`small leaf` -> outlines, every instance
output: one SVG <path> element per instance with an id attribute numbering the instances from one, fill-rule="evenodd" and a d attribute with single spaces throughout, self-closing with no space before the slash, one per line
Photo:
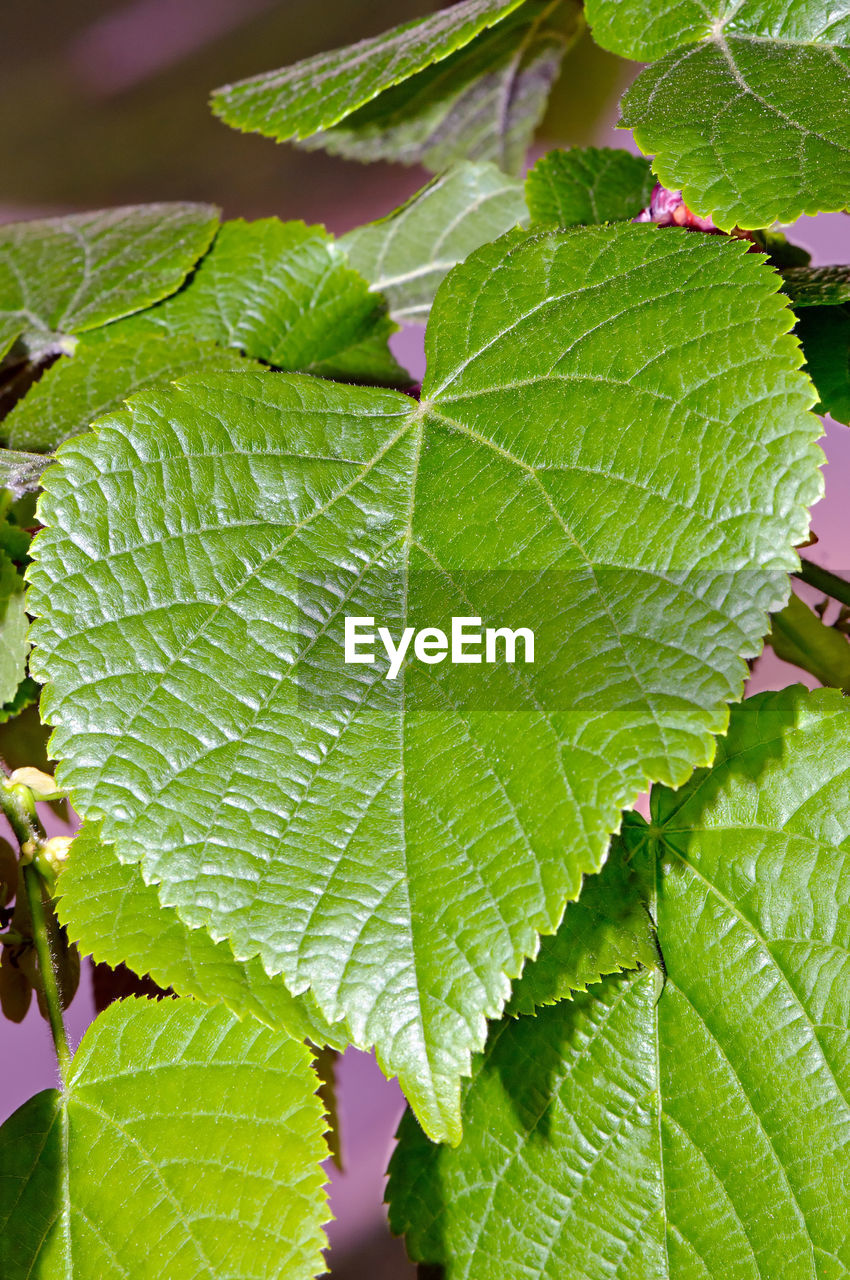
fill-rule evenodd
<path id="1" fill-rule="evenodd" d="M 0 448 L 0 486 L 9 490 L 18 497 L 25 493 L 35 492 L 40 488 L 41 476 L 52 459 L 43 455 Z"/>
<path id="2" fill-rule="evenodd" d="M 354 1044 L 377 1046 L 381 1067 L 398 1077 L 430 1132 L 457 1139 L 459 1081 L 541 933 L 554 932 L 586 873 L 599 870 L 621 813 L 655 777 L 677 786 L 710 757 L 773 611 L 783 606 L 808 519 L 803 505 L 820 496 L 818 432 L 778 275 L 739 241 L 626 224 L 528 236 L 516 232 L 477 251 L 442 282 L 431 318 L 423 399 L 287 374 L 194 375 L 179 386 L 144 392 L 92 433 L 64 445 L 38 509 L 45 528 L 33 544 L 29 606 L 40 619 L 32 674 L 51 683 L 42 703 L 65 786 L 81 814 L 103 819 L 103 836 L 123 862 L 137 863 L 187 924 L 231 940 L 235 956 L 259 958 L 298 995 L 310 988 L 329 1023 L 344 1021 Z M 388 680 L 385 660 L 360 668 L 343 662 L 343 616 L 373 616 L 393 634 L 467 614 L 536 628 L 541 658 L 529 667 L 407 664 L 398 680 Z"/>
<path id="3" fill-rule="evenodd" d="M 622 150 L 590 148 L 552 151 L 540 159 L 526 177 L 526 193 L 533 224 L 560 227 L 634 219 L 648 204 L 655 182 L 648 161 Z"/>
<path id="4" fill-rule="evenodd" d="M 289 68 L 264 74 L 216 90 L 212 100 L 213 112 L 230 125 L 244 131 L 257 132 L 280 141 L 290 138 L 304 139 L 321 129 L 328 129 L 387 90 L 467 45 L 481 32 L 503 20 L 521 5 L 524 0 L 465 0 L 435 14 L 405 24 L 372 39 L 302 61 Z"/>
<path id="5" fill-rule="evenodd" d="M 640 74 L 622 100 L 623 125 L 632 129 L 640 150 L 654 155 L 653 168 L 664 187 L 682 190 L 686 204 L 699 215 L 710 216 L 721 229 L 766 227 L 776 221 L 788 224 L 803 214 L 846 208 L 850 181 L 850 13 L 846 4 L 793 3 L 782 0 L 748 0 L 730 5 L 724 0 L 587 0 L 587 15 L 595 40 L 608 50 L 641 61 L 660 59 Z"/>
<path id="6" fill-rule="evenodd" d="M 158 306 L 103 331 L 102 339 L 134 339 L 139 335 L 173 335 L 231 347 L 281 368 L 347 380 L 407 386 L 411 378 L 397 365 L 386 345 L 394 328 L 383 300 L 369 290 L 368 284 L 347 262 L 344 253 L 323 228 L 271 218 L 249 223 L 240 220 L 223 224 L 212 248 L 183 290 Z"/>
<path id="7" fill-rule="evenodd" d="M 141 334 L 131 340 L 79 340 L 73 355 L 60 358 L 43 376 L 0 424 L 0 435 L 12 449 L 52 452 L 69 437 L 87 429 L 95 419 L 120 406 L 132 394 L 146 386 L 173 380 L 190 371 L 206 367 L 212 369 L 237 369 L 246 362 L 212 343 L 179 336 L 149 336 Z"/>
<path id="8" fill-rule="evenodd" d="M 204 929 L 187 929 L 173 909 L 160 907 L 156 889 L 145 884 L 138 865 L 120 863 L 112 849 L 100 842 L 95 825 L 87 823 L 76 837 L 58 882 L 58 915 L 70 938 L 98 963 L 125 965 L 140 977 L 150 976 L 158 986 L 209 1004 L 224 1004 L 238 1017 L 252 1017 L 276 1030 L 286 1030 L 297 1039 L 308 1039 L 318 1046 L 346 1047 L 347 1037 L 325 1023 L 309 993 L 297 998 L 290 996 L 280 977 L 270 978 L 256 959 L 239 963 L 226 941 L 215 942 Z"/>
<path id="9" fill-rule="evenodd" d="M 392 1229 L 405 1233 L 412 1258 L 444 1267 L 445 1280 L 500 1280 L 510 1274 L 533 1280 L 722 1277 L 836 1280 L 850 1269 L 850 1109 L 846 1095 L 850 1074 L 850 705 L 834 690 L 810 694 L 799 688 L 754 698 L 735 710 L 715 763 L 677 792 L 654 790 L 652 826 L 632 817 L 625 832 L 632 859 L 648 866 L 647 886 L 667 975 L 659 998 L 648 971 L 609 978 L 585 994 L 495 1028 L 464 1095 L 464 1141 L 456 1150 L 430 1145 L 409 1114 L 403 1122 L 388 1189 Z"/>
<path id="10" fill-rule="evenodd" d="M 843 633 L 825 624 L 797 595 L 792 595 L 784 609 L 773 616 L 768 641 L 779 658 L 813 674 L 824 685 L 839 688 L 850 694 L 850 643 Z"/>
<path id="11" fill-rule="evenodd" d="M 584 28 L 582 13 L 578 0 L 526 0 L 518 9 L 456 53 L 404 81 L 347 117 L 341 124 L 305 139 L 300 145 L 363 161 L 382 159 L 420 165 L 436 173 L 462 159 L 493 161 L 509 174 L 518 174 L 523 169 L 526 153 L 545 111 L 548 94 L 560 70 L 563 56 Z"/>
<path id="12" fill-rule="evenodd" d="M 830 306 L 850 302 L 850 266 L 830 266 L 819 268 L 797 267 L 784 271 L 784 290 L 789 296 L 795 309 L 806 307 L 826 305 Z"/>
<path id="13" fill-rule="evenodd" d="M 19 686 L 26 676 L 26 663 L 29 650 L 28 633 L 29 624 L 24 605 L 24 584 L 23 579 L 14 564 L 4 552 L 0 551 L 0 706 L 11 702 L 15 697 Z"/>
<path id="14" fill-rule="evenodd" d="M 104 211 L 0 226 L 0 350 L 11 333 L 23 334 L 26 347 L 34 357 L 66 349 L 61 336 L 87 331 L 154 303 L 177 289 L 212 240 L 218 222 L 217 211 L 209 205 L 176 203 L 130 206 Z"/>
<path id="15" fill-rule="evenodd" d="M 831 415 L 838 422 L 850 425 L 850 304 L 831 307 L 804 307 L 798 319 L 797 332 L 805 355 L 806 369 L 815 385 L 820 402 L 815 408 L 818 413 Z"/>
<path id="16" fill-rule="evenodd" d="M 452 168 L 413 196 L 407 203 L 382 220 L 353 230 L 338 241 L 355 268 L 389 301 L 391 313 L 397 320 L 425 322 L 438 286 L 450 269 L 480 246 L 498 237 L 528 217 L 521 182 L 510 178 L 490 163 L 463 163 Z"/>
<path id="17" fill-rule="evenodd" d="M 322 1106 L 314 1091 L 318 1083 L 305 1047 L 250 1020 L 241 1023 L 223 1009 L 206 1009 L 192 1001 L 127 1000 L 111 1005 L 88 1030 L 77 1052 L 64 1090 L 39 1092 L 0 1128 L 0 1254 L 4 1260 L 4 1280 L 156 1280 L 160 1277 L 245 1277 L 310 1280 L 322 1271 L 323 1225 L 328 1216 L 320 1162 L 327 1156 Z"/>

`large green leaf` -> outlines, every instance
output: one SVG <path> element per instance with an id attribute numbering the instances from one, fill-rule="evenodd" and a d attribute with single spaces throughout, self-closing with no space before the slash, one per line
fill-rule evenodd
<path id="1" fill-rule="evenodd" d="M 364 161 L 382 159 L 421 164 L 436 173 L 460 159 L 493 161 L 510 174 L 519 173 L 566 51 L 585 27 L 579 0 L 527 0 L 494 27 L 449 57 L 419 72 L 353 113 L 340 124 L 306 139 L 302 145 Z"/>
<path id="2" fill-rule="evenodd" d="M 830 307 L 805 307 L 798 318 L 797 331 L 805 355 L 806 369 L 815 385 L 819 398 L 816 412 L 830 415 L 839 422 L 850 425 L 850 304 Z"/>
<path id="3" fill-rule="evenodd" d="M 405 384 L 410 380 L 391 355 L 386 344 L 395 327 L 388 317 L 385 301 L 369 290 L 367 281 L 349 266 L 344 253 L 322 227 L 271 218 L 250 223 L 239 220 L 223 224 L 212 248 L 183 290 L 154 308 L 106 329 L 99 338 L 131 340 L 141 334 L 176 335 L 239 349 L 247 355 L 285 369 L 359 381 Z"/>
<path id="4" fill-rule="evenodd" d="M 326 1156 L 323 1109 L 315 1091 L 318 1083 L 306 1047 L 249 1019 L 241 1023 L 224 1009 L 207 1009 L 190 1001 L 127 1000 L 113 1005 L 97 1019 L 81 1042 L 63 1090 L 38 1093 L 0 1128 L 0 1249 L 5 1280 L 146 1280 L 245 1277 L 310 1280 L 322 1271 L 323 1224 L 328 1216 L 320 1163 Z"/>
<path id="5" fill-rule="evenodd" d="M 0 424 L 0 436 L 14 450 L 51 452 L 66 439 L 90 426 L 93 420 L 120 406 L 132 394 L 144 386 L 175 379 L 190 371 L 202 368 L 235 369 L 243 363 L 240 357 L 208 342 L 200 342 L 190 337 L 140 334 L 133 338 L 107 341 L 80 339 L 72 356 L 60 358 L 43 376 Z"/>
<path id="6" fill-rule="evenodd" d="M 85 824 L 73 843 L 58 881 L 58 915 L 71 940 L 95 960 L 115 967 L 122 963 L 140 976 L 149 976 L 162 988 L 212 1004 L 224 1003 L 239 1018 L 251 1016 L 275 1029 L 285 1030 L 299 1039 L 308 1039 L 316 1045 L 344 1048 L 346 1037 L 326 1024 L 309 993 L 297 998 L 290 996 L 280 977 L 269 978 L 256 958 L 239 963 L 227 941 L 215 942 L 204 929 L 188 929 L 173 909 L 160 907 L 156 889 L 145 884 L 138 865 L 120 863 L 113 850 L 100 841 L 96 826 Z"/>
<path id="7" fill-rule="evenodd" d="M 428 67 L 443 60 L 520 7 L 524 0 L 467 0 L 427 17 L 412 21 L 372 39 L 299 62 L 294 66 L 254 77 L 216 90 L 212 100 L 213 111 L 225 122 L 241 130 L 257 132 L 280 141 L 290 138 L 304 139 L 319 130 L 330 128 L 382 93 Z"/>
<path id="8" fill-rule="evenodd" d="M 699 773 L 681 792 L 654 791 L 652 825 L 634 819 L 625 830 L 632 858 L 658 868 L 652 900 L 667 980 L 658 1001 L 650 972 L 608 979 L 588 994 L 495 1029 L 464 1097 L 464 1144 L 454 1151 L 429 1144 L 410 1116 L 404 1121 L 389 1188 L 392 1224 L 406 1233 L 413 1258 L 444 1265 L 446 1280 L 496 1280 L 511 1274 L 534 1280 L 656 1279 L 837 1280 L 850 1270 L 850 1031 L 850 707 L 838 693 L 797 689 L 756 697 L 736 712 L 713 769 Z"/>
<path id="9" fill-rule="evenodd" d="M 655 181 L 648 161 L 623 150 L 591 147 L 552 151 L 541 158 L 528 174 L 526 181 L 527 200 L 533 223 L 545 226 L 566 227 L 583 224 L 597 224 L 634 218 L 648 205 Z"/>
<path id="10" fill-rule="evenodd" d="M 176 290 L 212 240 L 219 219 L 215 208 L 201 204 L 178 203 L 142 205 L 0 226 L 0 351 L 22 333 L 29 352 L 35 355 L 69 349 L 66 336 L 87 331 L 150 305 Z"/>
<path id="11" fill-rule="evenodd" d="M 5 552 L 0 549 L 0 706 L 11 701 L 26 674 L 26 663 L 29 650 L 28 635 L 29 621 L 24 608 L 24 582 L 15 565 Z"/>
<path id="12" fill-rule="evenodd" d="M 677 785 L 708 759 L 767 626 L 766 611 L 781 608 L 808 522 L 804 507 L 821 493 L 816 423 L 778 276 L 739 242 L 625 224 L 529 237 L 517 232 L 479 250 L 442 283 L 432 314 L 423 400 L 286 374 L 194 376 L 179 386 L 144 393 L 90 435 L 68 442 L 45 480 L 29 602 L 38 622 L 32 673 L 50 686 L 43 704 L 62 778 L 82 815 L 104 818 L 103 835 L 188 923 L 229 939 L 239 960 L 256 955 L 298 995 L 309 986 L 330 1023 L 345 1018 L 356 1044 L 374 1044 L 434 1135 L 458 1137 L 458 1082 L 541 932 L 554 932 L 584 873 L 598 870 L 621 813 L 653 778 Z M 393 633 L 466 614 L 536 629 L 537 656 L 532 666 L 407 663 L 399 679 L 387 679 L 387 661 L 357 667 L 343 663 L 343 616 L 373 616 Z"/>
<path id="13" fill-rule="evenodd" d="M 355 268 L 388 300 L 392 314 L 399 320 L 425 322 L 438 286 L 450 269 L 480 246 L 500 236 L 528 217 L 522 185 L 489 163 L 465 163 L 456 166 L 421 190 L 407 203 L 382 220 L 353 230 L 338 241 Z"/>
<path id="14" fill-rule="evenodd" d="M 744 0 L 730 5 L 724 0 L 587 0 L 587 14 L 595 38 L 602 46 L 631 59 L 660 59 L 642 73 L 622 101 L 623 123 L 631 129 L 641 150 L 654 155 L 653 167 L 664 187 L 682 190 L 686 204 L 698 214 L 711 216 L 719 227 L 761 227 L 825 210 L 841 210 L 847 206 L 850 180 L 850 8 L 849 0 Z"/>

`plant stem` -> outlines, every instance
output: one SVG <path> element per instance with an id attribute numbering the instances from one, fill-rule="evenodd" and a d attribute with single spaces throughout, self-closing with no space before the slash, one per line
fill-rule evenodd
<path id="1" fill-rule="evenodd" d="M 800 570 L 794 575 L 811 586 L 850 608 L 850 581 L 843 578 L 803 558 Z"/>
<path id="2" fill-rule="evenodd" d="M 43 883 L 35 867 L 30 864 L 23 867 L 23 875 L 33 927 L 33 940 L 35 945 L 50 1025 L 56 1052 L 61 1080 L 65 1083 L 71 1060 L 71 1056 L 64 1024 L 56 970 L 51 947 L 49 929 L 43 894 Z"/>

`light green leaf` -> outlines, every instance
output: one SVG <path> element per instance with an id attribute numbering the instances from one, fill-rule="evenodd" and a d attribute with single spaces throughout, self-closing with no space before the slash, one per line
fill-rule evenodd
<path id="1" fill-rule="evenodd" d="M 819 268 L 797 267 L 784 271 L 784 290 L 789 296 L 795 309 L 806 307 L 826 305 L 831 306 L 850 302 L 850 266 L 830 266 Z"/>
<path id="2" fill-rule="evenodd" d="M 24 605 L 24 582 L 14 563 L 4 552 L 0 550 L 0 706 L 12 700 L 26 675 L 26 663 L 29 650 L 28 633 L 29 624 Z"/>
<path id="3" fill-rule="evenodd" d="M 820 402 L 815 408 L 818 413 L 829 414 L 837 421 L 850 425 L 850 304 L 828 307 L 804 307 L 798 319 L 797 332 L 805 355 L 806 369 L 815 385 Z"/>
<path id="4" fill-rule="evenodd" d="M 87 331 L 150 305 L 176 290 L 213 239 L 218 221 L 217 211 L 210 205 L 177 203 L 133 206 L 2 226 L 0 230 L 0 351 L 22 333 L 30 355 L 36 356 L 70 350 L 65 336 Z"/>
<path id="5" fill-rule="evenodd" d="M 346 1020 L 354 1043 L 376 1046 L 383 1069 L 396 1075 L 432 1134 L 458 1138 L 458 1081 L 541 933 L 554 932 L 584 873 L 600 869 L 612 830 L 650 778 L 680 784 L 712 751 L 773 611 L 784 605 L 809 504 L 820 495 L 818 431 L 778 275 L 740 242 L 621 224 L 528 238 L 517 232 L 479 250 L 442 283 L 432 314 L 423 400 L 292 375 L 212 375 L 143 394 L 90 435 L 68 442 L 45 479 L 29 604 L 39 621 L 33 675 L 51 685 L 43 703 L 63 784 L 84 816 L 104 817 L 103 836 L 189 923 L 231 940 L 237 958 L 256 956 L 297 995 L 311 987 L 327 1021 Z M 343 663 L 343 616 L 373 616 L 393 633 L 469 615 L 536 629 L 534 665 L 408 665 L 391 681 L 382 655 L 371 667 Z"/>
<path id="6" fill-rule="evenodd" d="M 727 231 L 735 225 L 754 229 L 825 210 L 845 209 L 850 189 L 850 5 L 847 0 L 813 0 L 790 4 L 785 0 L 744 0 L 730 5 L 724 0 L 588 0 L 587 14 L 596 42 L 618 54 L 639 60 L 660 59 L 642 73 L 622 100 L 623 124 L 631 129 L 641 150 L 654 156 L 653 167 L 664 187 L 682 190 L 687 206 Z"/>
<path id="7" fill-rule="evenodd" d="M 622 150 L 590 147 L 553 151 L 542 157 L 528 174 L 526 181 L 526 195 L 533 224 L 563 227 L 634 219 L 648 204 L 655 183 L 648 161 Z"/>
<path id="8" fill-rule="evenodd" d="M 538 1007 L 553 1004 L 587 988 L 605 976 L 643 965 L 652 969 L 660 964 L 653 924 L 643 900 L 641 881 L 632 868 L 619 843 L 615 841 L 599 874 L 585 877 L 578 902 L 569 904 L 557 933 L 542 937 L 539 953 L 533 961 L 529 961 L 514 988 L 506 1012 L 513 1015 L 534 1013 Z"/>
<path id="9" fill-rule="evenodd" d="M 526 153 L 544 113 L 549 92 L 559 72 L 563 55 L 585 27 L 579 0 L 528 0 L 497 25 L 437 65 L 426 68 L 347 117 L 343 123 L 307 138 L 301 145 L 363 161 L 383 159 L 421 165 L 436 173 L 461 159 L 493 161 L 509 174 L 518 174 L 523 169 Z"/>
<path id="10" fill-rule="evenodd" d="M 406 385 L 411 379 L 395 362 L 386 344 L 395 327 L 388 317 L 385 301 L 369 290 L 367 281 L 348 265 L 344 252 L 322 227 L 270 218 L 250 223 L 239 220 L 223 224 L 212 248 L 183 290 L 153 309 L 104 330 L 103 339 L 128 341 L 142 334 L 183 336 L 242 350 L 247 355 L 285 369 L 340 379 Z"/>
<path id="11" fill-rule="evenodd" d="M 455 1151 L 430 1145 L 408 1115 L 391 1169 L 390 1218 L 414 1258 L 443 1265 L 446 1280 L 500 1280 L 508 1274 L 539 1280 L 578 1276 L 585 1280 L 694 1280 L 698 1277 L 743 1280 L 836 1280 L 850 1269 L 850 1107 L 847 1100 L 850 1083 L 850 705 L 834 690 L 808 694 L 799 688 L 757 697 L 737 709 L 713 769 L 699 773 L 680 792 L 654 791 L 652 826 L 633 818 L 625 830 L 632 856 L 658 868 L 652 905 L 666 968 L 665 988 L 657 1001 L 651 973 L 609 978 L 587 994 L 495 1028 L 464 1097 L 464 1143 Z"/>
<path id="12" fill-rule="evenodd" d="M 322 1271 L 323 1225 L 328 1216 L 320 1163 L 326 1156 L 323 1109 L 315 1093 L 317 1082 L 306 1047 L 249 1019 L 241 1023 L 224 1009 L 207 1009 L 193 1001 L 124 1000 L 109 1007 L 88 1030 L 75 1056 L 65 1088 L 38 1093 L 0 1128 L 0 1248 L 6 1280 L 145 1280 L 245 1277 L 310 1280 Z"/>
<path id="13" fill-rule="evenodd" d="M 330 128 L 382 93 L 428 67 L 443 60 L 520 7 L 524 0 L 466 0 L 432 15 L 405 24 L 372 39 L 299 62 L 294 66 L 254 77 L 216 90 L 212 99 L 212 111 L 227 123 L 244 131 L 257 132 L 280 141 L 290 138 L 305 139 L 319 130 Z"/>
<path id="14" fill-rule="evenodd" d="M 39 490 L 42 473 L 51 460 L 43 455 L 0 448 L 0 486 L 10 490 L 16 497 Z"/>
<path id="15" fill-rule="evenodd" d="M 437 288 L 449 270 L 482 245 L 498 237 L 528 217 L 522 185 L 488 162 L 459 164 L 418 192 L 411 200 L 382 220 L 353 230 L 338 241 L 357 271 L 388 299 L 392 315 L 398 320 L 426 322 Z"/>
<path id="16" fill-rule="evenodd" d="M 836 687 L 850 693 L 850 644 L 846 635 L 825 623 L 797 595 L 792 595 L 784 609 L 773 616 L 768 641 L 778 657 L 811 673 L 824 685 Z"/>
<path id="17" fill-rule="evenodd" d="M 133 339 L 107 341 L 80 339 L 72 356 L 59 358 L 0 424 L 0 435 L 13 449 L 52 452 L 66 439 L 88 428 L 95 419 L 120 406 L 131 395 L 143 387 L 163 381 L 171 381 L 190 371 L 203 368 L 236 369 L 246 363 L 238 356 L 208 342 L 201 342 L 189 337 L 140 334 Z"/>
<path id="18" fill-rule="evenodd" d="M 224 1004 L 238 1017 L 253 1017 L 274 1029 L 287 1031 L 296 1038 L 341 1049 L 347 1038 L 326 1024 L 309 993 L 297 998 L 290 996 L 280 977 L 269 978 L 256 958 L 239 963 L 227 941 L 215 942 L 204 929 L 187 929 L 173 909 L 160 907 L 156 889 L 145 884 L 137 864 L 123 864 L 99 838 L 96 825 L 87 823 L 76 837 L 58 882 L 58 915 L 70 938 L 97 962 L 116 967 L 122 963 L 140 976 L 149 976 L 163 989 L 173 989 L 178 995 L 194 997 L 207 1004 Z"/>

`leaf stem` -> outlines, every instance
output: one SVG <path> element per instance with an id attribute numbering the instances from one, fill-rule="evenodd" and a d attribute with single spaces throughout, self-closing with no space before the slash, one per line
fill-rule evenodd
<path id="1" fill-rule="evenodd" d="M 850 581 L 835 574 L 810 561 L 801 558 L 801 568 L 794 576 L 811 586 L 850 608 Z"/>
<path id="2" fill-rule="evenodd" d="M 54 1042 L 61 1080 L 65 1084 L 71 1061 L 71 1055 L 64 1023 L 56 969 L 50 942 L 50 936 L 44 899 L 44 887 L 42 879 L 33 864 L 23 866 L 23 876 L 33 927 L 33 936 L 48 1014 L 48 1018 Z"/>

